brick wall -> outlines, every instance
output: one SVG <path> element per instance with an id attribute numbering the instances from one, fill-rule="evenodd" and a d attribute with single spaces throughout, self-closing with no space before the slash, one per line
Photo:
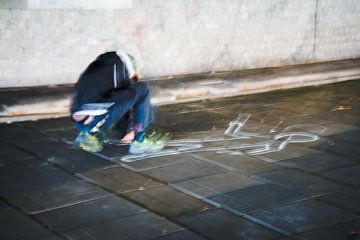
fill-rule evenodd
<path id="1" fill-rule="evenodd" d="M 155 77 L 181 74 L 288 65 L 360 57 L 360 2 L 356 0 L 206 0 L 102 0 L 102 5 L 98 5 L 98 0 L 0 0 L 0 87 L 29 86 L 73 83 L 89 62 L 102 52 L 119 48 L 123 48 L 132 53 L 137 59 L 144 77 Z"/>

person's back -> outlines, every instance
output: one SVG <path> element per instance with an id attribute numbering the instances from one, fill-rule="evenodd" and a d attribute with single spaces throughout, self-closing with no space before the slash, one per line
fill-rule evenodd
<path id="1" fill-rule="evenodd" d="M 97 57 L 86 69 L 80 76 L 75 86 L 73 95 L 73 99 L 71 107 L 71 114 L 78 110 L 82 104 L 91 103 L 108 102 L 110 95 L 111 91 L 118 89 L 123 89 L 127 88 L 131 85 L 131 81 L 129 77 L 128 72 L 125 65 L 116 53 L 117 52 L 107 52 Z"/>
<path id="2" fill-rule="evenodd" d="M 150 146 L 154 144 L 150 141 L 144 141 L 145 137 L 145 131 L 152 121 L 152 114 L 150 100 L 150 92 L 149 85 L 145 82 L 137 82 L 139 78 L 136 70 L 136 66 L 132 57 L 122 51 L 108 52 L 100 55 L 92 62 L 80 76 L 75 86 L 70 112 L 76 126 L 80 131 L 79 135 L 76 139 L 76 143 L 83 149 L 87 151 L 100 151 L 102 147 L 101 137 L 103 133 L 117 126 L 121 128 L 117 130 L 124 143 L 131 143 L 130 150 L 131 153 L 139 153 L 148 151 L 152 147 L 152 149 L 159 149 L 158 146 Z M 159 136 L 156 137 L 158 143 Z"/>

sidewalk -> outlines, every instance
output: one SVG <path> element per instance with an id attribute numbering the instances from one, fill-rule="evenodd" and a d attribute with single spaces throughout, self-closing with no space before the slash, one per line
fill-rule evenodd
<path id="1" fill-rule="evenodd" d="M 356 79 L 360 78 L 360 59 L 354 59 L 340 61 L 271 68 L 257 69 L 227 72 L 197 74 L 155 79 L 143 79 L 150 82 L 153 90 L 152 101 L 154 105 L 161 105 L 224 97 L 243 95 L 282 89 L 296 88 L 305 86 L 325 84 Z M 5 122 L 20 121 L 65 116 L 68 114 L 69 100 L 72 86 L 55 86 L 51 87 L 46 87 L 15 89 L 0 89 L 0 100 L 1 104 L 0 115 L 0 122 Z"/>
<path id="2" fill-rule="evenodd" d="M 73 141 L 77 133 L 68 117 L 0 125 L 0 239 L 73 240 L 203 240 L 235 240 L 239 239 L 264 240 L 330 240 L 359 239 L 360 235 L 360 146 L 360 80 L 249 95 L 161 106 L 157 107 L 155 128 L 173 134 L 165 150 L 156 154 L 127 156 L 127 146 L 114 142 L 99 153 L 91 154 L 76 148 Z"/>

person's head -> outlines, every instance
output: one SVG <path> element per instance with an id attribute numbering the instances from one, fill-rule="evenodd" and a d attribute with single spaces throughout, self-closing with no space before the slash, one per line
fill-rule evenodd
<path id="1" fill-rule="evenodd" d="M 130 79 L 136 82 L 137 81 L 139 80 L 139 74 L 137 70 L 137 66 L 135 60 L 135 58 L 131 55 L 127 53 L 126 54 L 123 50 L 120 50 L 116 51 L 116 52 L 119 57 L 120 57 L 121 61 L 125 64 L 126 70 L 127 70 L 129 79 Z"/>

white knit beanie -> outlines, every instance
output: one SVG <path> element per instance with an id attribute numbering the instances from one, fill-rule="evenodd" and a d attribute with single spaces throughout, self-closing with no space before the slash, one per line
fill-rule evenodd
<path id="1" fill-rule="evenodd" d="M 119 56 L 121 60 L 125 65 L 129 75 L 129 78 L 132 78 L 135 74 L 136 68 L 136 64 L 134 58 L 130 55 L 123 51 L 123 50 L 120 49 L 116 51 L 116 54 Z"/>

